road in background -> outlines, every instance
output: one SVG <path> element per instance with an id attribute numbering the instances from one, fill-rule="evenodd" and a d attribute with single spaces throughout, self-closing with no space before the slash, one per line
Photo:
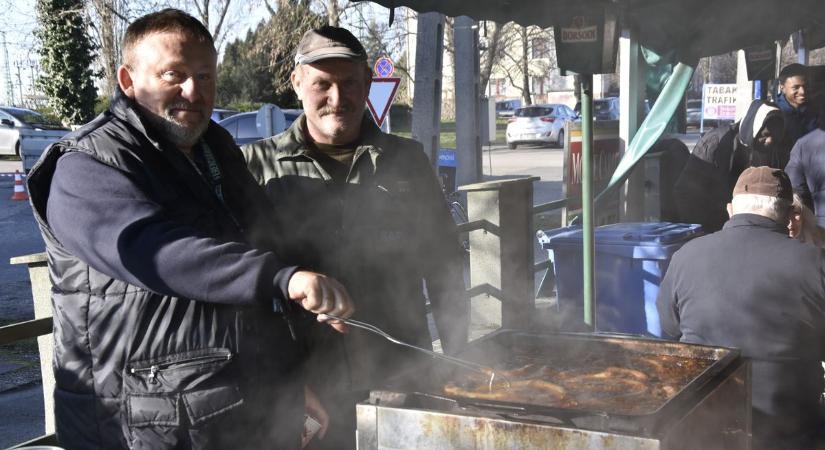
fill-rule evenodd
<path id="1" fill-rule="evenodd" d="M 537 176 L 541 179 L 534 183 L 534 205 L 560 199 L 562 195 L 562 174 L 564 153 L 563 149 L 529 146 L 521 146 L 513 150 L 508 149 L 505 144 L 483 148 L 483 173 L 485 181 L 505 178 Z"/>
<path id="2" fill-rule="evenodd" d="M 0 157 L 0 174 L 4 174 L 13 173 L 18 170 L 22 173 L 23 171 L 22 166 L 22 162 L 18 159 L 13 159 L 6 157 Z"/>

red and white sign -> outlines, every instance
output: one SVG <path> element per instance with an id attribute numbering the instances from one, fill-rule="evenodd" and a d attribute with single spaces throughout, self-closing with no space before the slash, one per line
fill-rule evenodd
<path id="1" fill-rule="evenodd" d="M 374 66 L 374 71 L 377 77 L 383 78 L 387 78 L 391 77 L 394 72 L 394 65 L 392 61 L 389 57 L 385 56 L 378 58 Z"/>
<path id="2" fill-rule="evenodd" d="M 399 87 L 401 78 L 373 78 L 369 94 L 367 100 L 367 105 L 370 112 L 377 125 L 381 127 L 385 120 L 388 112 Z"/>
<path id="3" fill-rule="evenodd" d="M 708 120 L 736 120 L 737 84 L 705 84 L 703 90 L 703 119 Z"/>

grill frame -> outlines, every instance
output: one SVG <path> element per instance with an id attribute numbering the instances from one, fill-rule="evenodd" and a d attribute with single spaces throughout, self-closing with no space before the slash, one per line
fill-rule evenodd
<path id="1" fill-rule="evenodd" d="M 440 438 L 449 442 L 440 442 L 450 448 L 454 438 L 473 441 L 472 435 L 487 436 L 494 442 L 510 442 L 513 448 L 533 448 L 529 442 L 538 434 L 565 442 L 599 443 L 595 448 L 682 448 L 679 442 L 692 439 L 696 427 L 701 427 L 706 435 L 732 444 L 725 444 L 723 448 L 745 448 L 749 446 L 750 422 L 750 366 L 737 350 L 718 347 L 702 346 L 643 338 L 635 336 L 567 333 L 534 333 L 510 330 L 500 330 L 472 343 L 461 356 L 473 358 L 473 352 L 495 343 L 508 343 L 512 338 L 564 342 L 571 340 L 589 345 L 609 343 L 631 344 L 657 350 L 661 354 L 688 356 L 692 354 L 715 355 L 719 358 L 652 413 L 642 414 L 621 414 L 500 402 L 453 399 L 433 391 L 443 380 L 438 373 L 451 373 L 438 363 L 411 371 L 387 382 L 388 389 L 372 392 L 370 398 L 358 405 L 359 447 L 366 448 L 384 447 L 389 442 L 403 449 L 414 439 L 415 445 L 433 445 L 433 429 L 451 430 Z M 423 377 L 424 369 L 438 374 L 432 377 Z M 419 432 L 406 422 L 423 427 Z M 376 444 L 383 439 L 385 444 Z"/>

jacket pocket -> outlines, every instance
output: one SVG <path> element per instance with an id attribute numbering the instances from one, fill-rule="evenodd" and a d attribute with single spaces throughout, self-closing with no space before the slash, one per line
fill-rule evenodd
<path id="1" fill-rule="evenodd" d="M 180 353 L 145 361 L 138 361 L 130 364 L 127 369 L 133 381 L 139 385 L 143 385 L 145 390 L 149 392 L 159 391 L 164 392 L 179 391 L 195 387 L 210 380 L 216 373 L 231 362 L 234 355 L 230 350 L 223 348 L 205 349 Z"/>
<path id="2" fill-rule="evenodd" d="M 131 449 L 157 449 L 176 448 L 182 445 L 194 448 L 208 448 L 208 435 L 230 412 L 244 403 L 240 390 L 231 378 L 222 373 L 233 357 L 232 351 L 220 348 L 200 350 L 175 354 L 151 360 L 134 362 L 128 366 L 124 385 L 125 399 L 126 426 Z"/>

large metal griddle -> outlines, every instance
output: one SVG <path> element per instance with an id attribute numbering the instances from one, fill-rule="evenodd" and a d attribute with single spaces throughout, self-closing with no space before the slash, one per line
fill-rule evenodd
<path id="1" fill-rule="evenodd" d="M 679 387 L 675 394 L 644 413 L 612 412 L 584 407 L 559 407 L 548 405 L 444 396 L 442 389 L 446 382 L 462 377 L 461 369 L 433 361 L 428 367 L 419 367 L 394 379 L 388 381 L 387 388 L 392 391 L 404 393 L 412 398 L 419 397 L 417 402 L 423 404 L 440 404 L 439 410 L 448 402 L 454 402 L 458 410 L 494 412 L 506 417 L 518 417 L 549 421 L 577 427 L 629 433 L 642 436 L 655 434 L 663 427 L 678 419 L 741 366 L 742 362 L 738 350 L 689 344 L 621 335 L 565 333 L 541 334 L 509 330 L 500 330 L 472 343 L 458 357 L 487 365 L 496 365 L 518 348 L 528 346 L 541 346 L 542 354 L 553 353 L 555 359 L 564 358 L 568 367 L 589 358 L 603 356 L 607 358 L 617 351 L 637 353 L 647 355 L 665 355 L 703 359 L 712 363 Z"/>

